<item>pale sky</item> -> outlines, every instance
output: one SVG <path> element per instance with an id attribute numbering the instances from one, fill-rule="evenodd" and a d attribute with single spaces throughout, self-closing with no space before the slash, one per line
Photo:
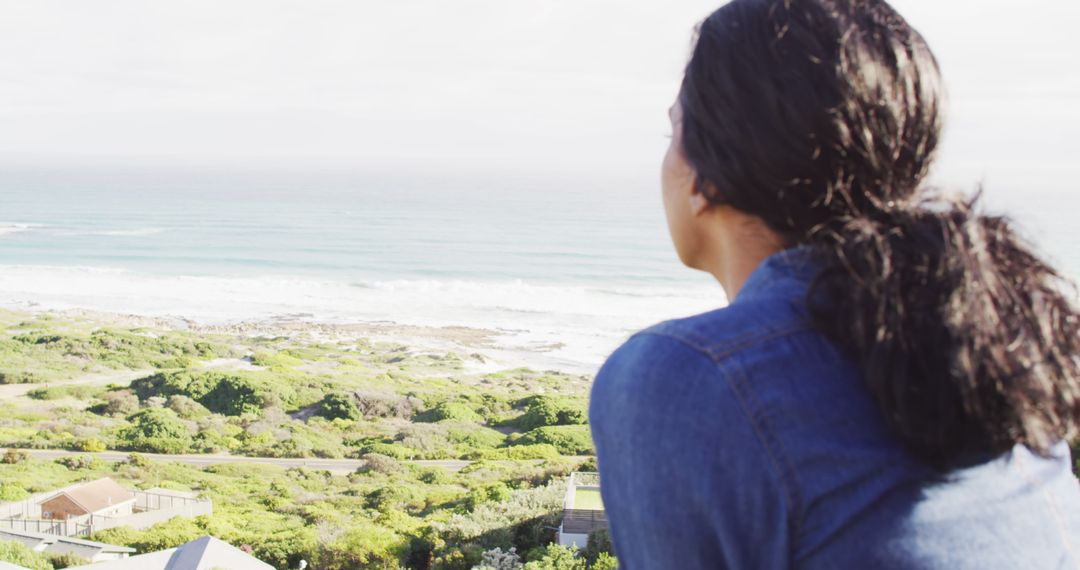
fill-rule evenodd
<path id="1" fill-rule="evenodd" d="M 80 159 L 91 162 L 143 161 L 304 163 L 346 165 L 394 164 L 421 167 L 458 163 L 481 166 L 495 162 L 536 170 L 559 169 L 588 172 L 654 173 L 670 133 L 665 112 L 677 88 L 694 24 L 720 4 L 714 1 L 562 0 L 191 0 L 168 2 L 137 0 L 0 0 L 0 163 Z M 951 95 L 951 116 L 939 178 L 946 183 L 969 184 L 980 179 L 1002 188 L 1075 187 L 1080 175 L 1080 46 L 1080 3 L 1073 0 L 896 0 L 895 5 L 927 37 L 942 63 Z"/>

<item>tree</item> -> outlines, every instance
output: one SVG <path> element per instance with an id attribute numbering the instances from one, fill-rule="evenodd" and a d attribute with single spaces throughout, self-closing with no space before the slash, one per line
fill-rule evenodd
<path id="1" fill-rule="evenodd" d="M 119 433 L 120 440 L 126 442 L 128 447 L 133 450 L 155 453 L 179 454 L 189 451 L 192 445 L 192 436 L 187 424 L 182 420 L 171 410 L 163 408 L 148 408 L 134 414 L 128 418 L 132 425 Z"/>
<path id="2" fill-rule="evenodd" d="M 360 419 L 362 415 L 352 395 L 336 392 L 327 394 L 319 404 L 318 415 L 330 420 L 337 419 L 355 420 Z"/>
<path id="3" fill-rule="evenodd" d="M 484 552 L 480 566 L 476 566 L 471 570 L 521 570 L 523 567 L 520 556 L 517 555 L 516 548 L 512 547 L 509 550 L 504 552 L 501 548 L 497 548 Z"/>
<path id="4" fill-rule="evenodd" d="M 608 529 L 598 529 L 588 534 L 587 545 L 583 553 L 586 559 L 590 564 L 594 564 L 605 554 L 609 555 L 613 554 L 613 547 Z"/>
<path id="5" fill-rule="evenodd" d="M 586 561 L 578 556 L 576 549 L 559 545 L 550 545 L 541 551 L 539 559 L 529 562 L 524 566 L 524 570 L 587 570 L 587 565 Z"/>

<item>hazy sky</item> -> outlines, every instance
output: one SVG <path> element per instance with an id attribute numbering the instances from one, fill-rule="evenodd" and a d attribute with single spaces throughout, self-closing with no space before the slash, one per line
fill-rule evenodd
<path id="1" fill-rule="evenodd" d="M 81 155 L 83 160 L 254 161 L 416 165 L 508 163 L 527 168 L 649 173 L 654 172 L 669 133 L 665 111 L 677 88 L 693 25 L 720 3 L 714 1 L 574 0 L 191 0 L 168 2 L 137 0 L 0 0 L 0 160 L 7 163 Z M 1080 175 L 1077 136 L 1080 131 L 1080 56 L 1076 35 L 1080 24 L 1080 3 L 1073 0 L 898 0 L 894 3 L 928 38 L 942 62 L 952 97 L 952 114 L 940 177 L 948 182 L 986 181 L 1007 188 L 1074 186 Z"/>

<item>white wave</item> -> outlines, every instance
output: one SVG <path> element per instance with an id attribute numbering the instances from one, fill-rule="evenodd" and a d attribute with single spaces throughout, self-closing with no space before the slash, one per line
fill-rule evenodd
<path id="1" fill-rule="evenodd" d="M 108 230 L 88 232 L 89 235 L 127 237 L 135 237 L 155 235 L 163 233 L 168 230 L 162 228 L 151 227 L 149 228 L 143 228 L 120 230 Z"/>
<path id="2" fill-rule="evenodd" d="M 426 326 L 465 326 L 506 331 L 505 343 L 526 350 L 540 346 L 556 346 L 552 355 L 581 364 L 596 365 L 631 332 L 665 319 L 693 314 L 723 306 L 724 300 L 720 287 L 695 284 L 670 288 L 619 286 L 620 294 L 611 294 L 608 289 L 588 286 L 536 284 L 522 281 L 414 280 L 375 281 L 352 284 L 340 281 L 285 277 L 158 276 L 115 269 L 78 267 L 0 266 L 0 303 L 10 308 L 85 309 L 153 316 L 179 316 L 210 323 L 260 319 L 293 314 L 310 314 L 313 321 L 338 323 L 383 321 Z"/>
<path id="3" fill-rule="evenodd" d="M 39 224 L 8 223 L 0 223 L 0 236 L 26 232 L 45 227 Z"/>

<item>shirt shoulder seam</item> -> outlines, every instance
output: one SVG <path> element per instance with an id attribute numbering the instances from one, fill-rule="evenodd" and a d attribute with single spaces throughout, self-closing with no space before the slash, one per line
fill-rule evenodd
<path id="1" fill-rule="evenodd" d="M 755 334 L 730 342 L 711 342 L 700 335 L 691 331 L 674 331 L 655 328 L 643 330 L 633 336 L 654 336 L 667 337 L 677 341 L 699 352 L 718 363 L 757 345 L 777 338 L 815 330 L 810 323 L 794 323 L 785 326 Z"/>

